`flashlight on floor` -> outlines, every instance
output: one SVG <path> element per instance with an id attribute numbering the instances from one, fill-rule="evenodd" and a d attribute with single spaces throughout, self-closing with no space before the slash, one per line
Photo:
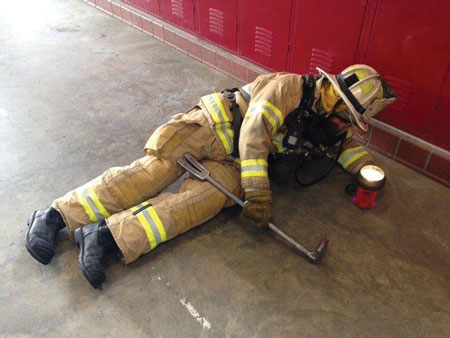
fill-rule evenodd
<path id="1" fill-rule="evenodd" d="M 377 166 L 373 165 L 364 165 L 360 170 L 357 176 L 357 188 L 356 193 L 353 199 L 355 205 L 362 209 L 370 209 L 374 207 L 376 203 L 376 199 L 379 192 L 385 185 L 386 178 L 385 174 L 383 170 Z"/>

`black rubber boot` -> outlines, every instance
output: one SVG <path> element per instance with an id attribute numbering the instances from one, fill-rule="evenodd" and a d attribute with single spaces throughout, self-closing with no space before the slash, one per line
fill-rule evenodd
<path id="1" fill-rule="evenodd" d="M 29 216 L 27 224 L 29 225 L 26 234 L 26 239 L 25 244 L 28 251 L 32 256 L 34 258 L 41 263 L 47 265 L 51 260 L 54 255 L 54 245 L 57 233 L 61 229 L 65 227 L 65 224 L 59 212 L 53 208 L 51 207 L 39 211 L 35 211 Z"/>
<path id="2" fill-rule="evenodd" d="M 80 249 L 79 258 L 79 263 L 84 275 L 92 286 L 96 289 L 99 288 L 105 279 L 104 269 L 101 263 L 101 260 L 107 252 L 117 250 L 117 246 L 105 221 L 103 219 L 101 222 L 89 224 L 80 228 L 75 231 L 75 240 Z"/>

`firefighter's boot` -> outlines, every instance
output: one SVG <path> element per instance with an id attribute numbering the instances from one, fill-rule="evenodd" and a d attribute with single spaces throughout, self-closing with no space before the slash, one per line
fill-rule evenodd
<path id="1" fill-rule="evenodd" d="M 27 223 L 28 227 L 26 234 L 25 246 L 28 251 L 32 256 L 34 258 L 41 263 L 47 265 L 51 260 L 54 255 L 54 244 L 58 231 L 65 227 L 65 224 L 59 212 L 50 206 L 49 208 L 34 212 L 30 215 Z"/>
<path id="2" fill-rule="evenodd" d="M 97 289 L 101 286 L 105 279 L 104 269 L 101 262 L 106 253 L 116 250 L 117 246 L 105 221 L 103 219 L 101 222 L 89 224 L 79 228 L 75 232 L 75 240 L 80 249 L 79 258 L 79 263 L 84 275 L 92 286 Z"/>

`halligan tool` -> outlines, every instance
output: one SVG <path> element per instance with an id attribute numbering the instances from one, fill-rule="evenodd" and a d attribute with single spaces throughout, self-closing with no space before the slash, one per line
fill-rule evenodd
<path id="1" fill-rule="evenodd" d="M 177 162 L 186 170 L 201 181 L 207 181 L 235 202 L 242 207 L 244 207 L 244 201 L 240 199 L 218 182 L 211 177 L 209 172 L 205 167 L 200 164 L 194 156 L 188 153 L 184 153 L 184 158 L 179 159 Z M 325 236 L 314 251 L 310 251 L 288 235 L 272 223 L 268 222 L 268 227 L 283 239 L 303 254 L 307 260 L 314 264 L 318 264 L 320 262 L 324 255 L 328 245 L 328 240 Z"/>

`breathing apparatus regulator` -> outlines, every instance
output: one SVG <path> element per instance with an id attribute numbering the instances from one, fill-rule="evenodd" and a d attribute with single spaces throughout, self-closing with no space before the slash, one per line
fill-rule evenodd
<path id="1" fill-rule="evenodd" d="M 346 128 L 342 130 L 338 130 L 335 123 L 335 119 L 343 119 L 334 113 L 335 108 L 342 104 L 342 100 L 336 102 L 332 112 L 327 114 L 320 114 L 314 111 L 313 108 L 315 97 L 316 82 L 321 75 L 303 75 L 303 93 L 298 107 L 287 116 L 285 123 L 287 129 L 283 141 L 283 147 L 287 150 L 283 153 L 273 153 L 269 155 L 269 177 L 277 184 L 286 184 L 293 180 L 299 185 L 306 186 L 317 183 L 330 173 L 333 168 L 340 153 L 342 142 L 345 137 Z M 329 156 L 326 151 L 329 147 L 337 147 L 338 151 L 333 156 Z"/>

